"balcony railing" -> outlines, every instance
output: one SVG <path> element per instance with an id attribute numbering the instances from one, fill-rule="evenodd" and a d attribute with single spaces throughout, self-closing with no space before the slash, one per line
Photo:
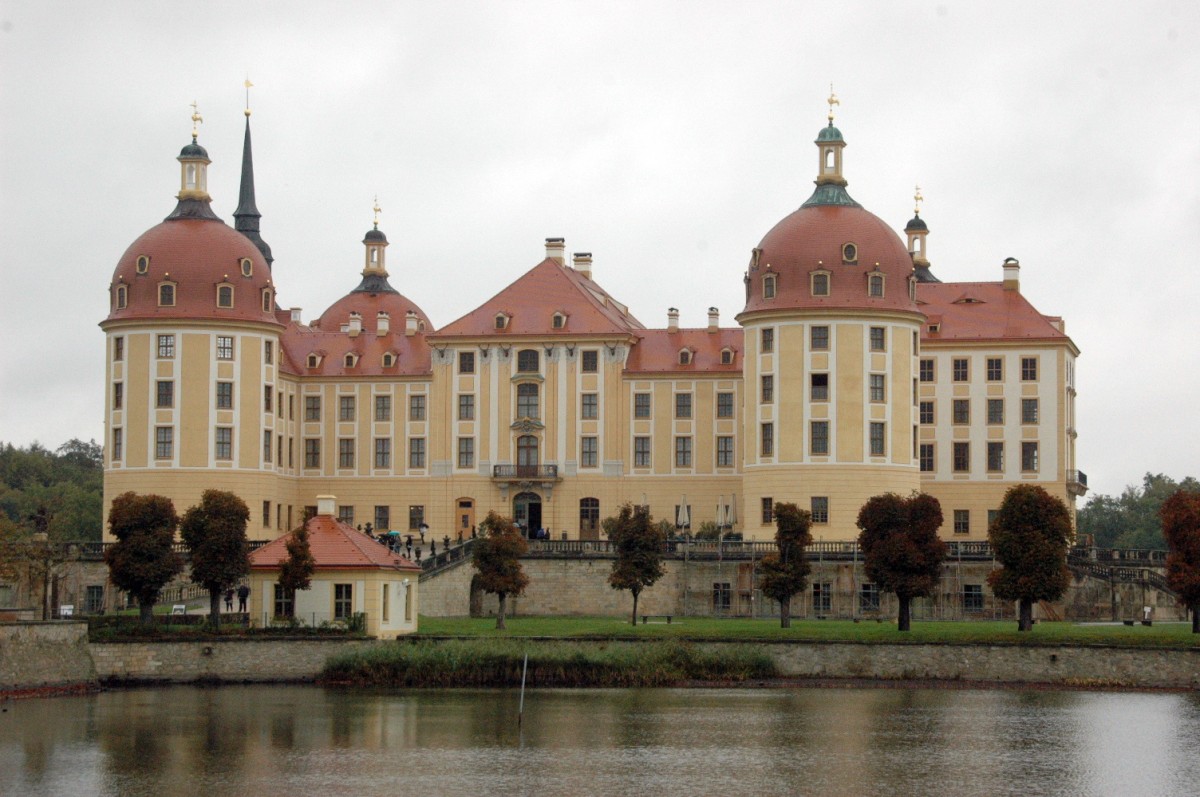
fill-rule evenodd
<path id="1" fill-rule="evenodd" d="M 493 465 L 493 479 L 548 480 L 558 480 L 558 470 L 557 465 Z"/>
<path id="2" fill-rule="evenodd" d="M 1086 489 L 1089 483 L 1085 472 L 1078 470 L 1067 470 L 1067 481 L 1070 482 L 1079 484 Z"/>

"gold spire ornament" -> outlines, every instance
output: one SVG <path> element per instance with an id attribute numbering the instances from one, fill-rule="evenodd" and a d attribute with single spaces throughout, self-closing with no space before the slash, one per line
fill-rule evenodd
<path id="1" fill-rule="evenodd" d="M 381 209 L 378 203 L 378 197 L 379 196 L 375 195 L 374 200 L 373 213 L 374 211 L 374 219 L 373 221 L 374 229 L 378 230 L 379 216 Z"/>
<path id="2" fill-rule="evenodd" d="M 829 108 L 828 119 L 830 124 L 832 125 L 834 118 L 833 106 L 840 105 L 840 103 L 833 90 L 833 85 L 831 82 L 830 87 L 830 95 L 827 101 Z"/>
<path id="3" fill-rule="evenodd" d="M 191 118 L 193 124 L 192 135 L 194 144 L 196 142 L 198 135 L 198 125 L 203 122 L 202 116 L 198 114 L 197 101 L 194 100 L 190 105 L 193 111 Z"/>
<path id="4" fill-rule="evenodd" d="M 246 106 L 244 112 L 246 117 L 251 117 L 251 110 L 249 104 L 249 89 L 254 85 L 247 76 L 244 82 L 244 86 L 246 90 Z"/>
<path id="5" fill-rule="evenodd" d="M 914 201 L 914 215 L 919 216 L 920 206 L 924 199 L 919 185 L 915 186 Z"/>

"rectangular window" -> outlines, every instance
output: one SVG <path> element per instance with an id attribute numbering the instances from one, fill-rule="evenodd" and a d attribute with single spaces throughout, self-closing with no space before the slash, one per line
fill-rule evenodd
<path id="1" fill-rule="evenodd" d="M 813 610 L 816 615 L 821 616 L 828 614 L 831 610 L 832 585 L 829 582 L 813 583 Z"/>
<path id="2" fill-rule="evenodd" d="M 953 472 L 968 472 L 970 468 L 970 444 L 967 442 L 955 442 L 953 445 Z"/>
<path id="3" fill-rule="evenodd" d="M 810 376 L 810 397 L 813 402 L 829 400 L 829 375 L 826 373 L 812 373 Z"/>
<path id="4" fill-rule="evenodd" d="M 1038 377 L 1038 359 L 1035 357 L 1023 357 L 1021 360 L 1021 377 L 1022 381 L 1037 381 Z"/>
<path id="5" fill-rule="evenodd" d="M 117 382 L 113 384 L 113 410 L 121 410 L 123 407 L 123 383 Z"/>
<path id="6" fill-rule="evenodd" d="M 155 434 L 155 455 L 156 459 L 171 459 L 173 456 L 173 427 L 156 427 Z"/>
<path id="7" fill-rule="evenodd" d="M 156 407 L 161 408 L 173 408 L 174 382 L 168 380 L 166 381 L 161 380 L 156 382 Z"/>
<path id="8" fill-rule="evenodd" d="M 651 395 L 648 393 L 634 393 L 634 418 L 647 418 L 651 417 Z"/>
<path id="9" fill-rule="evenodd" d="M 772 353 L 774 348 L 774 329 L 770 328 L 761 329 L 761 353 Z"/>
<path id="10" fill-rule="evenodd" d="M 349 619 L 353 612 L 353 584 L 335 584 L 334 601 L 334 619 Z"/>
<path id="11" fill-rule="evenodd" d="M 886 451 L 885 446 L 885 424 L 881 422 L 871 422 L 869 432 L 870 455 L 875 456 L 884 456 Z"/>
<path id="12" fill-rule="evenodd" d="M 339 468 L 353 468 L 355 457 L 355 440 L 343 438 L 338 440 L 339 448 Z"/>
<path id="13" fill-rule="evenodd" d="M 391 468 L 391 440 L 388 438 L 376 438 L 374 442 L 374 460 L 376 468 Z"/>
<path id="14" fill-rule="evenodd" d="M 935 468 L 934 452 L 935 448 L 934 444 L 924 443 L 919 445 L 919 466 L 921 472 L 933 472 Z"/>
<path id="15" fill-rule="evenodd" d="M 829 421 L 812 421 L 810 424 L 810 452 L 814 455 L 827 455 L 829 452 L 829 433 L 830 425 Z"/>
<path id="16" fill-rule="evenodd" d="M 956 534 L 968 534 L 970 531 L 970 515 L 969 510 L 961 509 L 955 509 L 953 512 L 953 532 Z"/>
<path id="17" fill-rule="evenodd" d="M 870 583 L 861 583 L 859 593 L 859 606 L 860 612 L 878 612 L 880 609 L 880 593 L 877 585 Z"/>
<path id="18" fill-rule="evenodd" d="M 305 450 L 305 461 L 304 466 L 307 468 L 320 468 L 320 440 L 313 438 L 307 438 L 304 440 Z"/>
<path id="19" fill-rule="evenodd" d="M 355 421 L 355 396 L 341 396 L 339 399 L 339 421 Z"/>
<path id="20" fill-rule="evenodd" d="M 871 327 L 869 331 L 870 349 L 873 351 L 885 351 L 885 329 L 882 327 Z"/>
<path id="21" fill-rule="evenodd" d="M 229 336 L 217 336 L 216 341 L 216 355 L 218 360 L 232 360 L 234 355 L 233 352 L 233 337 Z"/>
<path id="22" fill-rule="evenodd" d="M 969 380 L 969 360 L 965 358 L 954 358 L 952 361 L 952 380 L 955 382 L 963 382 Z"/>
<path id="23" fill-rule="evenodd" d="M 769 403 L 773 401 L 773 392 L 774 384 L 773 375 L 763 375 L 761 378 L 761 390 L 760 394 L 762 403 Z"/>
<path id="24" fill-rule="evenodd" d="M 598 418 L 598 394 L 594 393 L 582 393 L 581 418 L 586 420 L 589 419 L 593 420 Z"/>
<path id="25" fill-rule="evenodd" d="M 885 401 L 885 378 L 883 374 L 869 374 L 869 397 L 871 402 L 881 402 Z"/>
<path id="26" fill-rule="evenodd" d="M 272 440 L 273 438 L 271 430 L 265 430 L 263 433 L 263 445 L 262 458 L 265 463 L 272 463 Z"/>
<path id="27" fill-rule="evenodd" d="M 284 587 L 277 583 L 273 585 L 274 587 L 274 594 L 273 609 L 275 617 L 292 617 L 294 612 L 292 598 L 289 592 L 283 588 Z"/>
<path id="28" fill-rule="evenodd" d="M 931 383 L 935 381 L 935 360 L 928 358 L 924 358 L 919 361 L 919 381 L 925 383 Z"/>
<path id="29" fill-rule="evenodd" d="M 644 436 L 634 437 L 634 467 L 650 467 L 652 462 L 651 455 L 651 438 Z"/>
<path id="30" fill-rule="evenodd" d="M 474 352 L 459 352 L 458 357 L 458 370 L 460 374 L 471 374 L 475 373 L 475 356 Z"/>
<path id="31" fill-rule="evenodd" d="M 1029 472 L 1035 472 L 1039 470 L 1039 455 L 1038 442 L 1022 442 L 1022 471 Z"/>
<path id="32" fill-rule="evenodd" d="M 963 584 L 963 610 L 967 612 L 975 613 L 984 611 L 984 602 L 983 589 L 981 584 Z"/>
<path id="33" fill-rule="evenodd" d="M 175 336 L 172 334 L 161 334 L 157 336 L 157 349 L 159 358 L 173 358 L 175 355 Z"/>
<path id="34" fill-rule="evenodd" d="M 680 436 L 675 438 L 675 467 L 691 467 L 692 463 L 692 438 L 687 436 Z"/>
<path id="35" fill-rule="evenodd" d="M 112 451 L 111 460 L 118 461 L 122 458 L 123 452 L 123 430 L 120 428 L 114 428 L 112 438 Z"/>
<path id="36" fill-rule="evenodd" d="M 991 425 L 1000 425 L 1004 423 L 1004 399 L 987 399 L 987 422 Z"/>
<path id="37" fill-rule="evenodd" d="M 294 468 L 294 454 L 295 452 L 294 437 L 288 436 L 287 458 L 288 462 L 287 464 L 289 469 Z M 290 521 L 289 526 L 290 528 Z"/>
<path id="38" fill-rule="evenodd" d="M 717 418 L 734 418 L 734 394 L 730 392 L 718 392 L 716 396 L 717 402 Z"/>
<path id="39" fill-rule="evenodd" d="M 409 421 L 424 421 L 426 418 L 426 397 L 423 395 L 414 395 L 409 397 Z"/>
<path id="40" fill-rule="evenodd" d="M 353 505 L 344 505 L 338 507 L 338 517 L 339 521 L 352 526 L 354 522 L 355 513 Z"/>
<path id="41" fill-rule="evenodd" d="M 270 526 L 271 516 L 270 510 L 271 504 L 269 500 L 264 500 L 262 503 L 262 524 L 265 528 Z"/>
<path id="42" fill-rule="evenodd" d="M 580 466 L 587 468 L 594 468 L 598 466 L 598 439 L 593 436 L 586 436 L 581 438 L 580 459 Z"/>
<path id="43" fill-rule="evenodd" d="M 828 350 L 829 346 L 829 326 L 814 326 L 810 328 L 810 347 L 814 350 Z"/>
<path id="44" fill-rule="evenodd" d="M 969 399 L 953 399 L 952 404 L 952 422 L 957 425 L 970 424 L 970 404 Z"/>
<path id="45" fill-rule="evenodd" d="M 219 460 L 228 460 L 232 458 L 232 428 L 228 427 L 215 427 L 215 458 Z"/>
<path id="46" fill-rule="evenodd" d="M 827 524 L 829 521 L 829 498 L 826 496 L 813 496 L 811 499 L 811 507 L 812 523 Z"/>
<path id="47" fill-rule="evenodd" d="M 305 421 L 320 421 L 321 417 L 321 398 L 318 396 L 305 396 Z"/>
<path id="48" fill-rule="evenodd" d="M 1002 472 L 1004 469 L 1004 443 L 997 441 L 991 441 L 987 443 L 987 468 L 989 472 Z"/>
<path id="49" fill-rule="evenodd" d="M 470 437 L 459 437 L 457 445 L 457 466 L 462 469 L 466 469 L 473 468 L 475 464 L 474 438 Z"/>
<path id="50" fill-rule="evenodd" d="M 216 383 L 216 409 L 233 409 L 233 383 L 222 381 Z"/>
<path id="51" fill-rule="evenodd" d="M 273 364 L 273 355 L 274 349 L 272 341 L 264 341 L 264 359 L 266 364 Z"/>
<path id="52" fill-rule="evenodd" d="M 388 395 L 377 395 L 375 398 L 375 408 L 374 413 L 376 422 L 390 422 L 392 418 L 392 397 Z"/>
<path id="53" fill-rule="evenodd" d="M 718 467 L 732 467 L 734 464 L 734 438 L 731 436 L 718 436 L 716 439 L 716 463 Z"/>
<path id="54" fill-rule="evenodd" d="M 425 438 L 410 438 L 409 443 L 409 467 L 415 469 L 420 469 L 425 467 Z"/>
<path id="55" fill-rule="evenodd" d="M 773 456 L 774 440 L 774 424 L 769 422 L 761 424 L 760 448 L 761 456 L 766 457 Z"/>
<path id="56" fill-rule="evenodd" d="M 773 507 L 774 506 L 772 497 L 763 497 L 760 502 L 761 506 L 761 522 L 764 524 L 769 524 L 774 521 Z"/>
<path id="57" fill-rule="evenodd" d="M 1035 425 L 1039 423 L 1039 400 L 1036 398 L 1026 398 L 1022 400 L 1022 424 Z"/>
<path id="58" fill-rule="evenodd" d="M 294 411 L 295 399 L 295 395 L 289 392 L 288 399 L 288 420 L 294 420 L 295 415 Z"/>
<path id="59" fill-rule="evenodd" d="M 84 610 L 86 614 L 91 615 L 102 613 L 104 609 L 104 590 L 103 586 L 97 585 L 87 585 L 85 592 L 85 601 Z"/>
<path id="60" fill-rule="evenodd" d="M 732 602 L 732 591 L 730 582 L 713 582 L 713 611 L 718 614 L 730 611 Z"/>
<path id="61" fill-rule="evenodd" d="M 264 411 L 270 413 L 273 408 L 273 388 L 269 385 L 264 385 Z"/>
<path id="62" fill-rule="evenodd" d="M 460 394 L 458 400 L 458 419 L 461 421 L 467 421 L 474 420 L 475 416 L 475 396 L 472 394 Z"/>
<path id="63" fill-rule="evenodd" d="M 998 515 L 998 510 L 994 509 L 988 509 L 987 512 L 987 521 L 989 530 Z"/>
<path id="64" fill-rule="evenodd" d="M 419 530 L 424 523 L 424 505 L 409 505 L 409 530 Z"/>
<path id="65" fill-rule="evenodd" d="M 921 401 L 919 404 L 919 423 L 926 425 L 930 425 L 935 422 L 934 401 Z"/>
<path id="66" fill-rule="evenodd" d="M 585 350 L 581 352 L 581 371 L 587 373 L 593 373 L 598 371 L 598 352 L 595 350 Z"/>
<path id="67" fill-rule="evenodd" d="M 124 358 L 124 338 L 119 336 L 113 339 L 113 361 L 122 361 Z"/>
<path id="68" fill-rule="evenodd" d="M 385 505 L 376 505 L 374 511 L 374 528 L 376 532 L 381 532 L 390 529 L 390 507 Z"/>
<path id="69" fill-rule="evenodd" d="M 677 393 L 675 396 L 675 418 L 688 419 L 692 417 L 692 393 Z"/>
<path id="70" fill-rule="evenodd" d="M 1003 358 L 986 358 L 986 377 L 987 381 L 1003 381 Z"/>

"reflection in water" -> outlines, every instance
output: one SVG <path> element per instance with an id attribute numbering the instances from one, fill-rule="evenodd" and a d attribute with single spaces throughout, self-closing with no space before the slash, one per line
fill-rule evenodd
<path id="1" fill-rule="evenodd" d="M 1019 691 L 862 689 L 696 690 L 541 690 L 527 693 L 525 723 L 516 727 L 518 695 L 513 691 L 346 691 L 304 687 L 175 688 L 119 691 L 90 696 L 14 702 L 0 718 L 0 794 L 43 795 L 398 794 L 782 794 L 1042 794 L 1189 795 L 1200 780 L 1200 698 L 1194 695 Z"/>

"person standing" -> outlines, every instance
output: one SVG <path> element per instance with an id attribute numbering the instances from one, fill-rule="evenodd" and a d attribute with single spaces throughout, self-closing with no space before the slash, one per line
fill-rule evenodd
<path id="1" fill-rule="evenodd" d="M 243 583 L 237 590 L 238 602 L 238 613 L 247 613 L 247 603 L 251 590 L 249 586 Z"/>

